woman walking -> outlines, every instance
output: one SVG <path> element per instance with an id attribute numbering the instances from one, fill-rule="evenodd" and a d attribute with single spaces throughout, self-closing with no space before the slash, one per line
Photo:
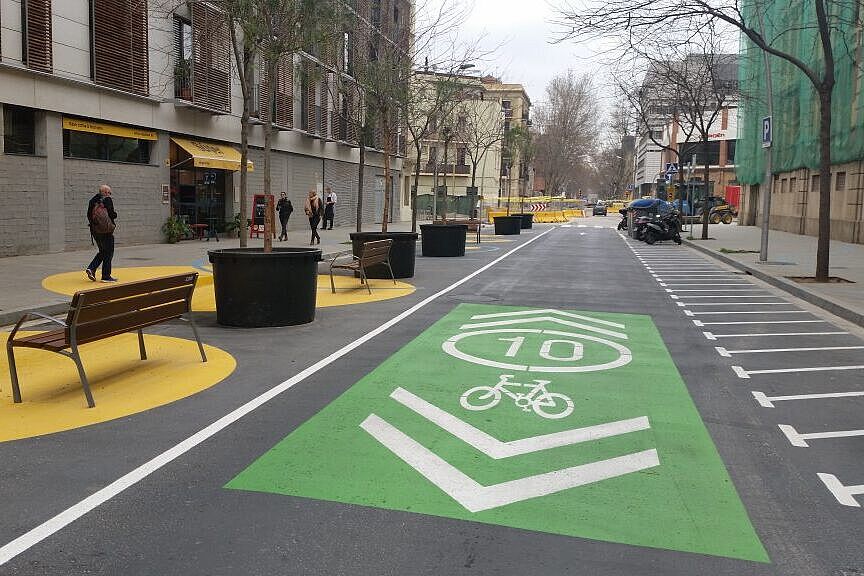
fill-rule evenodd
<path id="1" fill-rule="evenodd" d="M 320 237 L 317 231 L 317 228 L 321 219 L 321 201 L 315 190 L 310 190 L 304 205 L 304 210 L 309 220 L 311 230 L 311 234 L 310 246 L 316 243 L 320 244 Z"/>

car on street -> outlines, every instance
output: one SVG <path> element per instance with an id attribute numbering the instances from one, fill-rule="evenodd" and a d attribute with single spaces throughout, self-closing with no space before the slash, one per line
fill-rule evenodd
<path id="1" fill-rule="evenodd" d="M 595 216 L 599 215 L 606 216 L 607 214 L 607 207 L 604 202 L 599 202 L 593 207 L 592 214 Z"/>

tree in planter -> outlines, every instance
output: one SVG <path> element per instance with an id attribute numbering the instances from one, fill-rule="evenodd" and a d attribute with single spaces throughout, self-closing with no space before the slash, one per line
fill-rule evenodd
<path id="1" fill-rule="evenodd" d="M 258 36 L 263 38 L 260 48 L 260 58 L 264 74 L 262 85 L 262 103 L 261 118 L 264 122 L 264 194 L 267 200 L 265 213 L 264 252 L 271 252 L 274 221 L 274 207 L 272 203 L 272 182 L 271 173 L 274 118 L 280 105 L 288 105 L 277 101 L 281 92 L 289 91 L 293 94 L 293 86 L 278 88 L 289 78 L 293 78 L 294 54 L 307 46 L 335 42 L 336 38 L 325 33 L 331 29 L 325 24 L 330 16 L 330 3 L 313 0 L 253 0 Z"/>
<path id="2" fill-rule="evenodd" d="M 833 104 L 838 75 L 838 62 L 853 69 L 857 32 L 860 26 L 860 0 L 813 0 L 790 10 L 788 3 L 759 0 L 720 2 L 713 0 L 660 0 L 635 5 L 628 0 L 590 0 L 575 8 L 569 4 L 560 9 L 563 39 L 591 41 L 601 37 L 608 43 L 610 38 L 616 38 L 621 46 L 626 47 L 650 38 L 663 38 L 669 31 L 696 30 L 710 23 L 717 23 L 733 27 L 742 33 L 747 50 L 762 51 L 773 57 L 775 67 L 780 68 L 780 60 L 788 73 L 795 69 L 806 77 L 818 97 L 819 157 L 819 222 L 815 279 L 821 283 L 829 280 L 831 224 L 830 220 Z"/>
<path id="3" fill-rule="evenodd" d="M 507 148 L 517 156 L 520 162 L 519 179 L 520 212 L 523 212 L 523 205 L 525 193 L 525 187 L 527 184 L 529 171 L 534 161 L 536 154 L 536 148 L 534 142 L 533 136 L 528 126 L 520 124 L 512 128 L 506 135 L 506 142 Z M 508 216 L 510 213 L 510 186 L 508 186 Z"/>

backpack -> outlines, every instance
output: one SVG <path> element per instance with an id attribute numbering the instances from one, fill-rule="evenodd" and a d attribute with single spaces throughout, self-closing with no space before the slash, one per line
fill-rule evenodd
<path id="1" fill-rule="evenodd" d="M 101 201 L 94 205 L 91 215 L 90 222 L 91 231 L 95 234 L 112 234 L 116 227 L 115 223 L 112 221 L 104 204 Z"/>

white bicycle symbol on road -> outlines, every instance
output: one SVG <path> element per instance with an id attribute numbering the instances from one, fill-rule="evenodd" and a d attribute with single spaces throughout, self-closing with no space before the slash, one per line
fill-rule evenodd
<path id="1" fill-rule="evenodd" d="M 501 401 L 503 393 L 513 399 L 516 405 L 526 412 L 532 410 L 539 416 L 549 419 L 561 419 L 571 414 L 574 409 L 574 403 L 572 399 L 562 393 L 550 392 L 545 388 L 550 380 L 534 380 L 534 384 L 524 384 L 510 381 L 514 376 L 510 374 L 505 374 L 499 376 L 499 382 L 494 386 L 478 386 L 470 389 L 463 393 L 460 399 L 460 403 L 466 410 L 481 411 L 493 408 Z M 515 387 L 528 389 L 527 393 L 514 392 L 509 389 Z"/>

